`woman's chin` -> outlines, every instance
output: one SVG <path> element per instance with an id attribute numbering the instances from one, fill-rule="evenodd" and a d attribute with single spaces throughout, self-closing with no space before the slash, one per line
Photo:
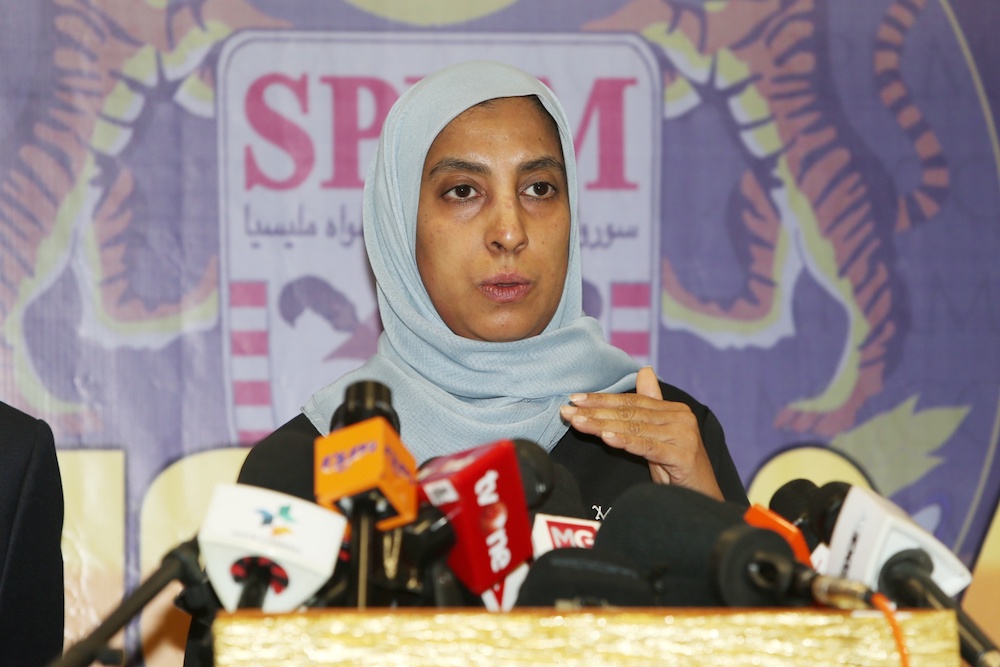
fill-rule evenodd
<path id="1" fill-rule="evenodd" d="M 503 321 L 496 323 L 486 323 L 480 326 L 469 328 L 463 331 L 455 331 L 458 335 L 475 340 L 486 342 L 502 343 L 513 342 L 533 337 L 539 334 L 545 328 L 535 323 L 528 323 Z"/>

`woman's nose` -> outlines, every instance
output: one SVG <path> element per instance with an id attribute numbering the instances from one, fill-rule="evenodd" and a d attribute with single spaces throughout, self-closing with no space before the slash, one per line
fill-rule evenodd
<path id="1" fill-rule="evenodd" d="M 524 213 L 517 201 L 498 202 L 487 230 L 486 242 L 491 251 L 502 252 L 516 252 L 528 244 L 528 237 L 523 217 Z"/>

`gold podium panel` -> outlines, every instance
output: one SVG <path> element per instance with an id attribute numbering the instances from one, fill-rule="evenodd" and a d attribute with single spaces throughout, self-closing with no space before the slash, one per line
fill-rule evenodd
<path id="1" fill-rule="evenodd" d="M 297 613 L 271 615 L 250 611 L 219 615 L 213 626 L 217 667 L 282 667 L 334 665 L 396 666 L 401 667 L 536 666 L 572 667 L 666 665 L 685 667 L 801 667 L 818 666 L 898 667 L 902 665 L 888 620 L 879 611 L 850 612 L 820 609 L 641 609 L 558 611 L 552 609 L 520 610 L 509 613 L 440 609 L 387 609 L 369 610 L 321 609 Z M 952 611 L 915 610 L 897 612 L 912 667 L 960 667 L 957 619 Z"/>

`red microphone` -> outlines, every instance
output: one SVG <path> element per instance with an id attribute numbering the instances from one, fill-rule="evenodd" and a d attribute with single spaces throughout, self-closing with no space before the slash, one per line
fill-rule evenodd
<path id="1" fill-rule="evenodd" d="M 512 440 L 502 440 L 448 456 L 436 458 L 424 465 L 419 474 L 419 496 L 443 512 L 454 530 L 456 540 L 446 563 L 456 576 L 473 594 L 480 595 L 501 581 L 531 557 L 530 525 L 515 445 Z"/>

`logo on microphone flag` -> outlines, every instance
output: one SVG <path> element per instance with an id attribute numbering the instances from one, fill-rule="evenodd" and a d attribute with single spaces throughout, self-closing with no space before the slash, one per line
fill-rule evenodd
<path id="1" fill-rule="evenodd" d="M 262 610 L 268 613 L 290 612 L 302 605 L 332 576 L 347 524 L 344 516 L 305 500 L 267 489 L 243 484 L 220 484 L 215 488 L 198 536 L 198 542 L 209 580 L 226 611 L 236 610 L 243 585 L 233 577 L 233 566 L 249 559 L 266 559 L 288 575 L 287 587 L 270 587 L 264 599 Z M 263 508 L 278 508 L 273 512 Z"/>
<path id="2" fill-rule="evenodd" d="M 296 522 L 291 516 L 291 506 L 286 504 L 280 507 L 277 512 L 272 512 L 266 509 L 258 508 L 257 512 L 261 517 L 261 526 L 271 526 L 270 531 L 272 536 L 278 536 L 292 533 L 292 528 L 288 525 Z M 275 523 L 275 518 L 281 519 L 278 523 Z"/>
<path id="3" fill-rule="evenodd" d="M 534 559 L 554 549 L 565 548 L 592 548 L 595 536 L 602 522 L 539 513 L 535 517 L 531 535 Z"/>
<path id="4" fill-rule="evenodd" d="M 377 527 L 385 531 L 413 522 L 417 512 L 416 460 L 402 443 L 398 434 L 384 417 L 373 417 L 318 437 L 315 442 L 315 493 L 318 504 L 333 509 L 346 500 L 368 492 L 375 492 L 381 499 L 378 504 L 383 508 L 379 513 Z"/>

